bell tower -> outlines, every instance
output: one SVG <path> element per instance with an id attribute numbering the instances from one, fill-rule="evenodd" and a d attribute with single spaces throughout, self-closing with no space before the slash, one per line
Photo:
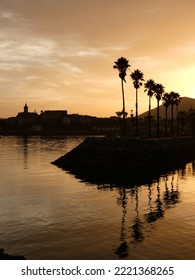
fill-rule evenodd
<path id="1" fill-rule="evenodd" d="M 25 104 L 24 109 L 24 113 L 27 114 L 28 114 L 28 107 L 26 103 Z"/>

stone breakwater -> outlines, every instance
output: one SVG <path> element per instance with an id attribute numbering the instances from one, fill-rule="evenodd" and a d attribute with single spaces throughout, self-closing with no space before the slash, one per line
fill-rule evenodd
<path id="1" fill-rule="evenodd" d="M 137 180 L 142 178 L 144 174 L 147 176 L 154 177 L 181 167 L 190 161 L 195 159 L 195 137 L 161 138 L 156 139 L 138 138 L 98 137 L 88 137 L 79 145 L 71 151 L 54 161 L 53 164 L 66 170 L 73 174 L 77 177 L 86 181 L 108 183 L 112 181 L 120 180 L 125 178 Z"/>

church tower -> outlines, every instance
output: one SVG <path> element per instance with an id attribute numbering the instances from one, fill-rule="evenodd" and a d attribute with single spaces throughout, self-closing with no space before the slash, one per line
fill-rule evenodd
<path id="1" fill-rule="evenodd" d="M 28 114 L 28 107 L 26 103 L 25 104 L 24 109 L 24 113 L 27 114 Z"/>

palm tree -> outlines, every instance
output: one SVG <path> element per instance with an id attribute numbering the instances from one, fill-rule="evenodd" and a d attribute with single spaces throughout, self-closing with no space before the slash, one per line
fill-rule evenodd
<path id="1" fill-rule="evenodd" d="M 171 102 L 171 97 L 169 93 L 165 93 L 162 98 L 164 107 L 165 107 L 165 134 L 167 137 L 167 130 L 168 114 L 168 107 L 170 106 Z"/>
<path id="2" fill-rule="evenodd" d="M 154 93 L 157 100 L 157 136 L 159 136 L 159 118 L 160 120 L 159 111 L 159 105 L 160 101 L 162 98 L 162 96 L 164 92 L 164 86 L 161 84 L 155 84 Z"/>
<path id="3" fill-rule="evenodd" d="M 179 130 L 178 116 L 178 111 L 179 105 L 181 101 L 182 98 L 180 96 L 178 92 L 175 97 L 175 103 L 176 107 L 177 117 L 176 116 L 177 120 L 177 135 L 179 133 L 178 128 Z"/>
<path id="4" fill-rule="evenodd" d="M 155 84 L 154 80 L 150 79 L 144 84 L 145 90 L 144 89 L 145 93 L 147 90 L 147 94 L 149 97 L 149 114 L 148 118 L 149 124 L 149 136 L 151 136 L 151 99 L 154 94 Z"/>
<path id="5" fill-rule="evenodd" d="M 189 127 L 191 131 L 192 135 L 195 135 L 195 110 L 191 108 L 190 110 L 189 108 L 188 115 L 188 119 L 190 127 Z"/>
<path id="6" fill-rule="evenodd" d="M 177 113 L 178 115 L 178 108 L 180 103 L 182 99 L 183 98 L 181 98 L 179 93 L 176 93 L 175 98 L 175 102 Z"/>
<path id="7" fill-rule="evenodd" d="M 125 99 L 124 90 L 124 86 L 123 82 L 126 82 L 125 78 L 126 76 L 126 72 L 129 67 L 130 67 L 129 62 L 126 58 L 122 57 L 115 61 L 114 64 L 113 68 L 118 70 L 119 72 L 119 76 L 121 80 L 122 93 L 122 97 L 123 109 L 122 108 L 123 116 L 123 130 L 122 134 L 124 137 L 126 133 L 125 120 Z"/>
<path id="8" fill-rule="evenodd" d="M 188 113 L 185 111 L 179 111 L 177 117 L 178 121 L 178 133 L 180 129 L 179 130 L 180 125 L 179 124 L 181 124 L 181 132 L 183 136 L 185 133 L 185 127 L 188 116 Z"/>
<path id="9" fill-rule="evenodd" d="M 138 70 L 133 70 L 135 71 L 131 73 L 130 77 L 132 78 L 134 87 L 136 90 L 136 134 L 138 137 L 139 132 L 138 131 L 138 90 L 142 85 L 142 81 L 143 83 L 144 79 L 143 77 L 144 75 L 140 70 L 136 69 Z"/>
<path id="10" fill-rule="evenodd" d="M 172 136 L 174 132 L 173 130 L 174 120 L 173 112 L 174 106 L 175 104 L 177 107 L 177 114 L 178 112 L 178 106 L 181 100 L 181 98 L 179 94 L 180 93 L 177 93 L 173 91 L 170 92 L 170 96 L 171 112 L 171 126 Z"/>
<path id="11" fill-rule="evenodd" d="M 122 133 L 122 120 L 123 122 L 122 116 L 123 118 L 124 114 L 126 119 L 128 114 L 126 111 L 125 113 L 122 111 L 117 111 L 116 114 L 119 120 L 119 126 L 120 136 Z"/>

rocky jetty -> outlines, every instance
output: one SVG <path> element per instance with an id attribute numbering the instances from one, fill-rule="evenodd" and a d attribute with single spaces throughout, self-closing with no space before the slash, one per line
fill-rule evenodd
<path id="1" fill-rule="evenodd" d="M 90 137 L 85 139 L 82 143 L 72 150 L 52 163 L 75 175 L 77 178 L 94 183 L 112 183 L 116 184 L 128 182 L 134 184 L 144 183 L 146 180 L 150 181 L 163 174 L 183 166 L 188 162 L 195 159 L 195 137 L 158 138 L 154 139 L 141 138 L 99 137 Z"/>

